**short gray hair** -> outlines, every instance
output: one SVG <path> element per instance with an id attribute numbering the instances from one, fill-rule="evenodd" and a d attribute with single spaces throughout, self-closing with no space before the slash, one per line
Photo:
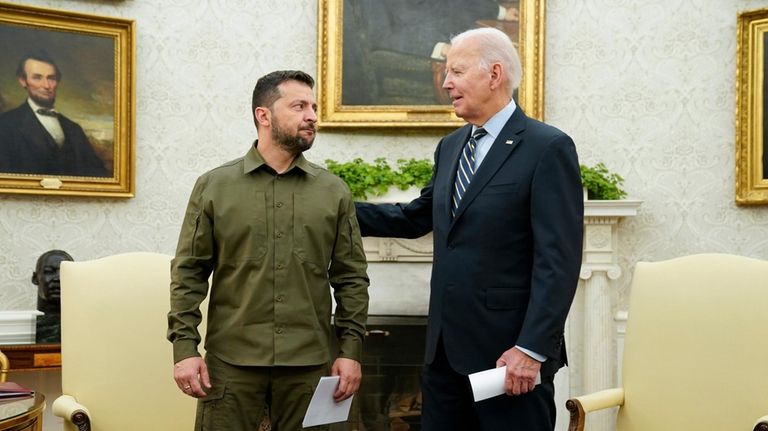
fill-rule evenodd
<path id="1" fill-rule="evenodd" d="M 490 70 L 491 64 L 497 62 L 502 64 L 511 87 L 510 94 L 519 87 L 522 76 L 522 65 L 517 50 L 515 46 L 507 34 L 495 28 L 485 27 L 465 31 L 455 36 L 451 40 L 451 44 L 455 45 L 469 39 L 477 40 L 479 44 L 479 48 L 480 66 L 485 70 Z"/>

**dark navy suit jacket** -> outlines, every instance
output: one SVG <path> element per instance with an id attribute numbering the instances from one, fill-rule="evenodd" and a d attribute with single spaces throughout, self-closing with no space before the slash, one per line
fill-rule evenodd
<path id="1" fill-rule="evenodd" d="M 65 143 L 59 148 L 52 137 L 38 120 L 26 100 L 21 106 L 0 115 L 0 173 L 16 173 L 46 175 L 88 176 L 97 177 L 110 177 L 111 173 L 107 171 L 102 160 L 98 157 L 81 127 L 76 123 L 59 113 L 58 118 L 65 136 Z"/>
<path id="2" fill-rule="evenodd" d="M 456 371 L 466 374 L 494 367 L 495 362 L 504 351 L 516 344 L 548 357 L 541 370 L 542 378 L 550 377 L 567 361 L 563 339 L 564 324 L 576 290 L 581 262 L 583 225 L 583 198 L 577 154 L 572 139 L 555 128 L 527 117 L 518 106 L 493 144 L 462 199 L 455 218 L 451 215 L 451 196 L 459 156 L 472 128 L 468 124 L 443 138 L 436 149 L 433 178 L 418 198 L 408 204 L 380 205 L 356 203 L 357 215 L 364 236 L 417 238 L 433 230 L 434 252 L 425 361 L 433 362 L 438 340 L 442 336 L 448 361 Z"/>

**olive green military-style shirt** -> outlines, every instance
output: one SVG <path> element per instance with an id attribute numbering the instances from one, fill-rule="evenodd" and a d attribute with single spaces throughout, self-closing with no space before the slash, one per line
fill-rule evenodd
<path id="1" fill-rule="evenodd" d="M 278 366 L 312 365 L 326 363 L 334 357 L 344 357 L 360 361 L 368 307 L 368 286 L 367 267 L 351 194 L 342 180 L 299 155 L 284 174 L 278 174 L 266 164 L 256 148 L 258 140 L 245 156 L 207 172 L 198 179 L 190 197 L 171 270 L 171 310 L 168 316 L 168 338 L 173 344 L 174 362 L 197 355 L 201 337 L 196 327 L 201 323 L 200 305 L 209 293 L 205 350 L 234 365 Z M 338 352 L 330 352 L 332 299 L 330 285 L 336 302 L 334 322 L 340 346 Z M 207 282 L 212 272 L 210 293 Z"/>

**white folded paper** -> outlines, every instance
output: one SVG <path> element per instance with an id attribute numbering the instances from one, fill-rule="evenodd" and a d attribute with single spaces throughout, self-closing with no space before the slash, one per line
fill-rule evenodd
<path id="1" fill-rule="evenodd" d="M 326 376 L 320 378 L 319 382 L 310 402 L 302 424 L 303 428 L 314 426 L 346 421 L 348 418 L 353 396 L 336 404 L 333 398 L 333 394 L 336 390 L 340 377 L 338 376 Z"/>
<path id="2" fill-rule="evenodd" d="M 500 395 L 505 393 L 505 372 L 506 366 L 502 366 L 497 368 L 482 371 L 471 374 L 468 376 L 472 387 L 474 400 L 476 402 Z M 536 386 L 541 383 L 541 377 L 538 373 L 535 382 Z"/>

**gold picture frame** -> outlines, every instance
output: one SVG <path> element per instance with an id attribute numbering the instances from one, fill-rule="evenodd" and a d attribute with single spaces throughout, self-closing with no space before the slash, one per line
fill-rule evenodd
<path id="1" fill-rule="evenodd" d="M 493 26 L 506 31 L 517 44 L 523 67 L 522 81 L 516 95 L 518 103 L 528 115 L 540 119 L 544 116 L 543 90 L 544 70 L 544 27 L 545 7 L 544 0 L 482 1 L 468 3 L 463 0 L 456 0 L 463 8 L 454 10 L 443 0 L 421 2 L 368 0 L 318 0 L 318 123 L 320 127 L 336 128 L 425 127 L 457 127 L 464 124 L 441 93 L 442 74 L 440 60 L 434 60 L 438 47 L 430 53 L 433 38 L 421 33 L 437 27 L 448 27 L 447 16 L 456 17 L 470 16 L 471 24 L 450 29 L 450 34 L 456 34 L 473 26 Z M 516 10 L 518 19 L 499 19 L 504 11 Z M 480 15 L 481 7 L 477 6 L 478 17 L 471 17 L 471 8 L 482 3 L 484 15 Z M 408 8 L 400 11 L 370 11 L 382 8 Z M 441 20 L 440 24 L 420 21 L 426 19 Z M 422 15 L 412 8 L 430 9 Z M 441 30 L 445 42 L 449 31 Z M 496 5 L 496 11 L 485 5 L 489 3 Z"/>
<path id="2" fill-rule="evenodd" d="M 765 135 L 768 131 L 768 115 L 765 76 L 768 45 L 765 41 L 768 37 L 768 9 L 744 12 L 738 15 L 737 36 L 737 64 L 736 157 L 736 203 L 742 205 L 751 205 L 768 204 L 768 140 Z"/>
<path id="3" fill-rule="evenodd" d="M 16 194 L 111 197 L 128 198 L 135 196 L 135 22 L 131 20 L 26 6 L 0 3 L 0 90 L 0 193 Z M 30 64 L 42 64 L 55 72 L 53 95 L 55 114 L 38 109 L 34 114 L 30 100 L 35 100 L 33 80 L 26 75 Z M 46 125 L 43 117 L 57 117 L 59 128 Z M 51 98 L 50 89 L 46 92 L 43 98 Z"/>

